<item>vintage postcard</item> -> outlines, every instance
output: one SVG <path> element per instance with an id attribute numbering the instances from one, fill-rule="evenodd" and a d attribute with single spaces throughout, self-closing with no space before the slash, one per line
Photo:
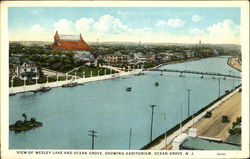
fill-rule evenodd
<path id="1" fill-rule="evenodd" d="M 1 155 L 2 159 L 41 158 L 174 158 L 245 158 L 249 157 L 249 16 L 249 3 L 244 1 L 204 2 L 189 1 L 185 2 L 142 1 L 100 2 L 92 1 L 88 2 L 70 1 L 56 2 L 49 1 L 45 2 L 1 2 Z"/>

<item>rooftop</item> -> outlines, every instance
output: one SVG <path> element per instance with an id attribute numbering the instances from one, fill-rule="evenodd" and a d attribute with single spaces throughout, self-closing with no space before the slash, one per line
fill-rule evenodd
<path id="1" fill-rule="evenodd" d="M 239 146 L 227 143 L 219 142 L 197 138 L 189 137 L 180 145 L 180 149 L 183 150 L 241 150 L 241 147 Z"/>

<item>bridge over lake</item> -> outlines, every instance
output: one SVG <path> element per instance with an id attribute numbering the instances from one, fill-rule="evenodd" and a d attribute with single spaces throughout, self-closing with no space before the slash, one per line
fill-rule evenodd
<path id="1" fill-rule="evenodd" d="M 229 74 L 225 74 L 210 72 L 202 72 L 198 71 L 184 70 L 168 69 L 162 69 L 154 68 L 156 69 L 147 70 L 150 71 L 157 71 L 161 72 L 161 74 L 164 72 L 175 72 L 180 73 L 180 75 L 181 77 L 183 73 L 192 74 L 198 74 L 202 75 L 201 77 L 203 77 L 203 75 L 219 76 L 221 76 L 225 78 L 226 77 L 237 78 L 241 79 L 241 76 L 238 76 Z"/>

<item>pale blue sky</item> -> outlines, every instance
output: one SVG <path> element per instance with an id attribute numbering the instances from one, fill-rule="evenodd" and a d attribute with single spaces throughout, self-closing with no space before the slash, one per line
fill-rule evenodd
<path id="1" fill-rule="evenodd" d="M 104 41 L 131 41 L 160 42 L 189 42 L 192 38 L 194 42 L 200 39 L 208 43 L 213 42 L 212 38 L 220 37 L 218 43 L 239 43 L 240 13 L 240 8 L 224 8 L 218 7 L 214 8 L 198 7 L 195 8 L 191 7 L 145 7 L 114 7 L 110 8 L 90 7 L 10 7 L 8 14 L 10 40 L 27 40 L 28 37 L 22 36 L 28 33 L 33 40 L 45 40 L 52 41 L 51 35 L 56 30 L 63 34 L 74 34 L 83 33 L 85 40 L 93 41 L 97 38 Z M 223 40 L 221 36 L 227 37 L 228 38 Z"/>

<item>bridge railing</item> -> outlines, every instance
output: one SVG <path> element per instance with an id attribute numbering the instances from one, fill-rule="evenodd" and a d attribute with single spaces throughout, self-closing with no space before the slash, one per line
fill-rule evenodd
<path id="1" fill-rule="evenodd" d="M 168 69 L 153 69 L 148 71 L 154 71 L 169 72 L 174 72 L 185 73 L 194 74 L 209 75 L 220 76 L 227 77 L 238 78 L 242 78 L 239 76 L 227 74 L 224 74 L 212 72 L 204 72 L 198 71 L 184 70 Z"/>

